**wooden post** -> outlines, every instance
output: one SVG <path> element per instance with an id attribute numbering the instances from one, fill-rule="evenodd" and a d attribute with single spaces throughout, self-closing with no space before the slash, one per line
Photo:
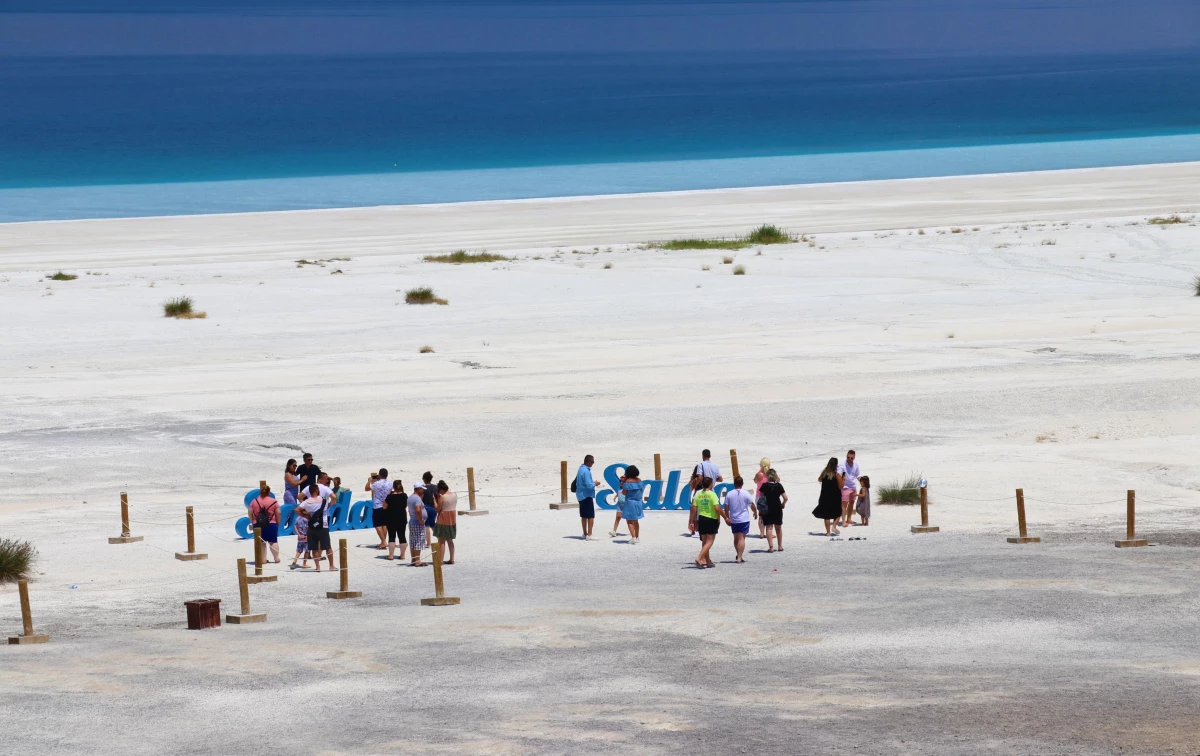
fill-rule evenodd
<path id="1" fill-rule="evenodd" d="M 23 634 L 19 636 L 12 636 L 8 638 L 8 644 L 13 645 L 47 643 L 50 637 L 46 634 L 35 634 L 33 625 L 28 590 L 28 580 L 19 578 L 18 584 L 22 621 Z"/>
<path id="2" fill-rule="evenodd" d="M 1040 537 L 1029 537 L 1027 531 L 1023 492 L 1023 489 L 1016 489 L 1016 497 L 1019 532 L 1019 536 L 1015 538 L 1011 537 L 1007 538 L 1007 542 L 1017 544 L 1036 543 L 1040 543 Z"/>
<path id="3" fill-rule="evenodd" d="M 488 514 L 487 510 L 480 510 L 476 508 L 476 494 L 474 478 L 474 471 L 473 467 L 467 467 L 467 476 L 469 509 L 459 509 L 457 514 L 471 516 L 484 515 Z"/>
<path id="4" fill-rule="evenodd" d="M 348 560 L 347 539 L 343 538 L 339 540 L 339 552 L 341 565 L 340 576 L 340 590 L 336 591 L 327 591 L 327 598 L 336 599 L 341 599 L 358 598 L 363 595 L 361 591 L 353 591 L 349 590 L 348 570 Z"/>
<path id="5" fill-rule="evenodd" d="M 662 480 L 661 454 L 655 452 L 654 457 L 654 470 L 655 480 Z"/>
<path id="6" fill-rule="evenodd" d="M 193 506 L 186 506 L 187 552 L 176 552 L 175 556 L 179 560 L 186 561 L 206 559 L 208 554 L 198 553 L 195 550 L 194 521 Z"/>
<path id="7" fill-rule="evenodd" d="M 740 474 L 739 470 L 737 454 L 736 449 L 731 449 L 730 452 L 732 473 L 734 477 L 738 477 Z"/>
<path id="8" fill-rule="evenodd" d="M 938 526 L 929 526 L 927 491 L 927 486 L 923 485 L 919 488 L 920 496 L 921 520 L 921 526 L 911 526 L 911 533 L 926 533 L 941 532 Z"/>
<path id="9" fill-rule="evenodd" d="M 1136 538 L 1135 525 L 1135 490 L 1127 490 L 1127 539 L 1115 541 L 1115 546 L 1120 548 L 1148 546 L 1148 540 Z"/>
<path id="10" fill-rule="evenodd" d="M 550 504 L 550 508 L 556 510 L 571 509 L 575 509 L 576 505 L 569 503 L 568 496 L 568 461 L 562 460 L 560 466 L 560 486 L 561 496 L 559 502 Z"/>
<path id="11" fill-rule="evenodd" d="M 122 525 L 121 536 L 107 539 L 110 544 L 120 544 L 138 542 L 143 540 L 143 536 L 131 536 L 131 532 L 129 523 L 128 496 L 126 492 L 121 492 L 120 496 L 121 506 L 121 517 Z"/>
<path id="12" fill-rule="evenodd" d="M 266 622 L 266 613 L 251 614 L 250 601 L 248 586 L 250 581 L 246 573 L 246 562 L 245 558 L 238 558 L 237 563 L 239 588 L 241 607 L 241 614 L 231 614 L 226 616 L 226 624 L 244 624 Z"/>
<path id="13" fill-rule="evenodd" d="M 434 568 L 435 598 L 421 598 L 421 606 L 440 606 L 460 604 L 460 597 L 448 597 L 444 595 L 444 591 L 442 567 L 442 543 L 438 542 L 431 545 L 434 558 Z"/>
<path id="14" fill-rule="evenodd" d="M 252 584 L 258 584 L 268 582 L 278 582 L 278 575 L 264 575 L 262 567 L 265 560 L 265 544 L 261 537 L 261 528 L 254 528 L 254 543 L 255 575 L 248 578 L 248 582 Z"/>

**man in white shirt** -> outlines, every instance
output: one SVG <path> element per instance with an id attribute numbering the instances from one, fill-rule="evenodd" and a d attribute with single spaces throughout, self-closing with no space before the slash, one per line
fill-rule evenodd
<path id="1" fill-rule="evenodd" d="M 839 526 L 850 526 L 852 516 L 854 512 L 858 489 L 858 479 L 861 475 L 859 467 L 855 460 L 856 454 L 854 450 L 849 450 L 844 461 L 838 465 L 837 473 L 844 478 L 841 494 L 842 500 L 842 517 Z"/>
<path id="2" fill-rule="evenodd" d="M 381 468 L 377 474 L 373 474 L 368 481 L 365 490 L 373 495 L 373 509 L 372 513 L 374 528 L 381 542 L 374 548 L 381 549 L 387 548 L 387 522 L 384 506 L 386 499 L 392 488 L 392 484 L 388 477 L 388 472 L 386 468 Z"/>
<path id="3" fill-rule="evenodd" d="M 735 476 L 733 484 L 734 488 L 726 493 L 723 507 L 725 511 L 733 533 L 736 552 L 736 562 L 742 564 L 745 560 L 743 556 L 746 538 L 752 517 L 757 517 L 757 509 L 750 494 L 742 488 L 744 482 L 741 476 Z"/>
<path id="4" fill-rule="evenodd" d="M 330 496 L 321 493 L 319 485 L 314 483 L 310 487 L 304 499 L 296 505 L 298 509 L 310 518 L 308 533 L 308 540 L 309 552 L 313 557 L 316 563 L 316 571 L 320 571 L 321 552 L 324 551 L 327 557 L 330 570 L 336 569 L 335 567 L 329 532 L 329 512 Z M 312 518 L 317 512 L 321 512 L 319 518 Z"/>

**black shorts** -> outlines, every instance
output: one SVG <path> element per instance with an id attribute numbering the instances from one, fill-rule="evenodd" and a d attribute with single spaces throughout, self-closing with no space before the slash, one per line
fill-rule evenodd
<path id="1" fill-rule="evenodd" d="M 587 497 L 578 501 L 580 519 L 594 519 L 595 517 L 594 499 L 591 497 Z"/>
<path id="2" fill-rule="evenodd" d="M 314 553 L 332 549 L 329 530 L 324 528 L 315 528 L 310 526 L 308 533 L 308 543 L 309 551 Z"/>
<path id="3" fill-rule="evenodd" d="M 716 518 L 711 518 L 703 516 L 697 516 L 697 532 L 701 535 L 713 535 L 717 534 L 719 530 L 720 520 Z"/>
<path id="4" fill-rule="evenodd" d="M 389 522 L 387 526 L 387 531 L 388 535 L 387 539 L 388 543 L 393 543 L 406 544 L 406 522 L 401 522 L 397 523 Z"/>
<path id="5" fill-rule="evenodd" d="M 388 523 L 387 510 L 381 507 L 373 509 L 372 514 L 373 527 L 375 528 L 386 527 Z"/>

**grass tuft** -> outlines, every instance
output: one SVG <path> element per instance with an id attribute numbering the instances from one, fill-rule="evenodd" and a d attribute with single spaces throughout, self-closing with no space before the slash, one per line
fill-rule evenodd
<path id="1" fill-rule="evenodd" d="M 1168 225 L 1181 224 L 1187 221 L 1176 214 L 1171 216 L 1161 217 L 1154 217 L 1149 219 L 1148 223 L 1152 225 L 1158 225 L 1163 226 Z"/>
<path id="2" fill-rule="evenodd" d="M 424 345 L 419 349 L 419 353 L 424 354 L 434 353 L 434 348 L 429 345 Z"/>
<path id="3" fill-rule="evenodd" d="M 19 579 L 28 577 L 37 558 L 37 550 L 30 542 L 5 538 L 0 540 L 0 584 L 15 582 Z"/>
<path id="4" fill-rule="evenodd" d="M 745 275 L 745 267 L 742 265 L 736 265 L 733 269 L 733 275 L 740 276 Z"/>
<path id="5" fill-rule="evenodd" d="M 425 255 L 423 261 L 453 264 L 486 263 L 505 261 L 509 261 L 513 259 L 506 256 L 484 252 L 471 253 L 464 249 L 460 249 L 450 253 L 439 255 Z"/>
<path id="6" fill-rule="evenodd" d="M 603 267 L 603 269 L 607 270 L 613 268 L 613 264 L 610 262 L 606 262 Z"/>
<path id="7" fill-rule="evenodd" d="M 77 279 L 77 275 L 64 273 L 64 272 L 60 271 L 48 277 L 50 280 L 59 281 L 68 281 Z"/>
<path id="8" fill-rule="evenodd" d="M 727 256 L 722 258 L 722 264 L 732 264 L 734 259 L 735 258 Z"/>
<path id="9" fill-rule="evenodd" d="M 164 302 L 162 306 L 164 316 L 179 319 L 205 319 L 207 316 L 206 312 L 198 312 L 194 311 L 194 304 L 192 299 L 188 297 L 178 297 Z"/>
<path id="10" fill-rule="evenodd" d="M 1200 297 L 1200 275 L 1194 277 L 1192 281 L 1192 285 L 1194 290 L 1195 296 Z"/>
<path id="11" fill-rule="evenodd" d="M 919 483 L 921 479 L 921 473 L 912 473 L 902 481 L 898 480 L 883 484 L 875 488 L 876 502 L 880 504 L 903 505 L 910 505 L 919 504 L 920 498 Z"/>
<path id="12" fill-rule="evenodd" d="M 444 299 L 437 297 L 434 291 L 429 287 L 418 287 L 407 291 L 405 298 L 406 304 L 414 304 L 421 305 L 432 304 L 447 305 L 448 301 Z"/>
<path id="13" fill-rule="evenodd" d="M 728 238 L 683 238 L 662 242 L 653 242 L 646 246 L 665 250 L 728 249 L 735 250 L 756 245 L 779 244 L 798 242 L 798 237 L 787 233 L 773 225 L 765 224 L 753 230 L 744 236 Z"/>

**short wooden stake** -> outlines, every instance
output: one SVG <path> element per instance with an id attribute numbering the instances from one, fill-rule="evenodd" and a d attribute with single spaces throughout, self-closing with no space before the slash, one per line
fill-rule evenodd
<path id="1" fill-rule="evenodd" d="M 341 538 L 339 544 L 339 552 L 341 565 L 340 576 L 340 590 L 334 591 L 327 591 L 327 598 L 336 599 L 343 599 L 358 598 L 363 595 L 361 591 L 353 591 L 349 590 L 348 570 L 348 560 L 347 539 Z"/>
<path id="2" fill-rule="evenodd" d="M 12 636 L 8 638 L 8 644 L 15 645 L 46 643 L 50 640 L 48 634 L 35 634 L 33 625 L 28 590 L 28 580 L 19 578 L 18 585 L 22 618 L 23 634 L 19 636 Z"/>
<path id="3" fill-rule="evenodd" d="M 927 487 L 922 486 L 920 489 L 921 526 L 911 526 L 911 533 L 928 533 L 941 532 L 938 526 L 929 526 L 927 494 Z"/>
<path id="4" fill-rule="evenodd" d="M 550 509 L 555 510 L 576 509 L 578 505 L 568 502 L 568 461 L 562 460 L 560 466 L 560 484 L 561 496 L 559 502 L 550 504 Z"/>
<path id="5" fill-rule="evenodd" d="M 458 509 L 458 514 L 471 516 L 484 515 L 488 514 L 488 510 L 481 510 L 476 508 L 476 494 L 474 478 L 474 469 L 468 466 L 467 471 L 469 510 Z"/>
<path id="6" fill-rule="evenodd" d="M 1135 490 L 1127 490 L 1127 539 L 1115 541 L 1115 546 L 1119 548 L 1138 547 L 1148 546 L 1148 540 L 1136 538 L 1135 525 Z"/>
<path id="7" fill-rule="evenodd" d="M 265 544 L 261 537 L 261 528 L 254 528 L 254 542 L 255 574 L 247 579 L 250 584 L 258 584 L 268 582 L 278 582 L 278 575 L 263 575 L 263 564 L 265 560 Z"/>
<path id="8" fill-rule="evenodd" d="M 655 480 L 662 480 L 661 454 L 655 452 L 654 457 L 654 470 Z"/>
<path id="9" fill-rule="evenodd" d="M 246 562 L 245 558 L 237 559 L 241 614 L 230 614 L 226 616 L 226 624 L 245 624 L 265 622 L 267 617 L 265 613 L 251 614 L 250 601 L 248 586 L 249 582 L 246 572 Z"/>
<path id="10" fill-rule="evenodd" d="M 460 604 L 460 597 L 448 597 L 444 595 L 444 591 L 442 567 L 442 545 L 439 541 L 431 545 L 434 558 L 434 568 L 435 598 L 421 598 L 421 606 L 443 606 Z"/>
<path id="11" fill-rule="evenodd" d="M 731 449 L 730 452 L 732 475 L 736 477 L 740 476 L 736 449 Z"/>
<path id="12" fill-rule="evenodd" d="M 186 511 L 187 552 L 176 552 L 175 556 L 177 560 L 187 561 L 207 559 L 207 554 L 203 553 L 197 553 L 195 549 L 194 520 L 193 507 L 187 506 Z"/>
<path id="13" fill-rule="evenodd" d="M 143 536 L 131 536 L 129 521 L 128 500 L 128 496 L 126 492 L 120 493 L 121 509 L 122 532 L 120 537 L 110 537 L 107 541 L 111 544 L 120 544 L 138 542 L 143 540 Z"/>
<path id="14" fill-rule="evenodd" d="M 1027 531 L 1025 509 L 1024 505 L 1023 490 L 1018 488 L 1016 491 L 1016 497 L 1019 531 L 1019 537 L 1010 537 L 1006 539 L 1008 543 L 1019 544 L 1036 543 L 1040 543 L 1040 537 L 1029 537 Z"/>

